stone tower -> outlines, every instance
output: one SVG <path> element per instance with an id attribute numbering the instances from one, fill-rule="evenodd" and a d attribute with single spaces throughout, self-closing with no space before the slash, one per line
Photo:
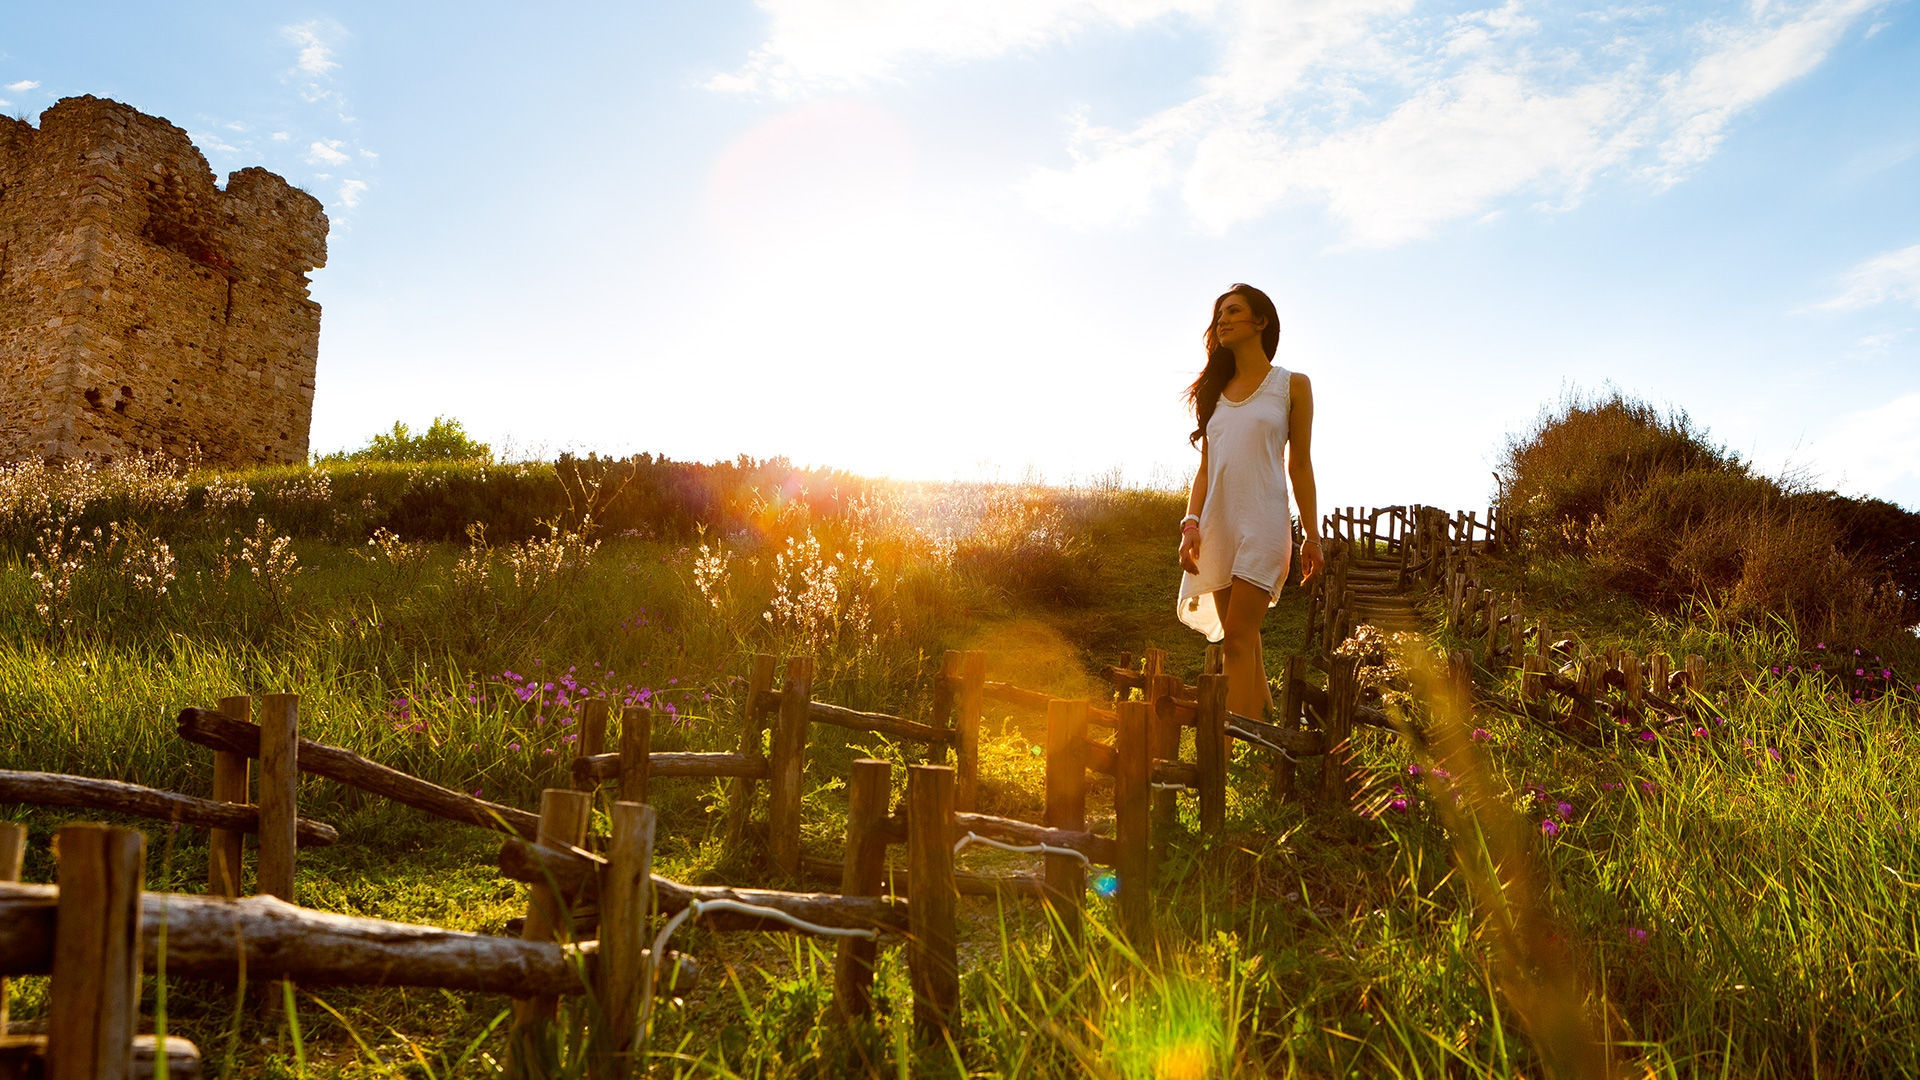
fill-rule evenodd
<path id="1" fill-rule="evenodd" d="M 230 173 L 224 192 L 183 129 L 117 102 L 85 96 L 63 99 L 42 114 L 40 127 L 0 116 L 0 459 L 107 460 L 132 452 L 185 453 L 196 445 L 209 464 L 297 463 L 306 461 L 321 311 L 308 295 L 308 272 L 325 264 L 328 221 L 318 200 L 261 168 Z"/>

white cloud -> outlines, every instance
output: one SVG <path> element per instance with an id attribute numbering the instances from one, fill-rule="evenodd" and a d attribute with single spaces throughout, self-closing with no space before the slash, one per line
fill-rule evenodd
<path id="1" fill-rule="evenodd" d="M 1852 311 L 1894 301 L 1906 301 L 1920 308 L 1920 243 L 1906 248 L 1888 252 L 1864 261 L 1844 275 L 1841 292 L 1832 298 L 1815 306 L 1817 310 L 1836 311 Z"/>
<path id="2" fill-rule="evenodd" d="M 332 59 L 332 48 L 322 35 L 329 28 L 316 19 L 303 23 L 284 26 L 281 31 L 283 38 L 295 45 L 299 49 L 294 69 L 314 77 L 326 76 L 340 65 Z"/>
<path id="3" fill-rule="evenodd" d="M 1129 28 L 1175 13 L 1203 14 L 1215 8 L 1219 0 L 925 0 L 877 4 L 846 0 L 758 0 L 770 23 L 767 39 L 736 73 L 715 75 L 704 85 L 715 91 L 786 95 L 805 91 L 855 88 L 888 78 L 910 63 L 965 61 L 1047 46 L 1087 28 L 1110 25 Z"/>
<path id="4" fill-rule="evenodd" d="M 306 158 L 310 164 L 336 166 L 343 164 L 349 160 L 349 155 L 340 148 L 345 144 L 340 140 L 317 141 L 311 142 Z"/>
<path id="5" fill-rule="evenodd" d="M 282 131 L 271 132 L 270 138 L 274 141 L 286 141 L 290 138 L 289 133 Z"/>
<path id="6" fill-rule="evenodd" d="M 1070 117 L 1064 164 L 1036 168 L 1019 189 L 1036 213 L 1074 227 L 1124 226 L 1150 214 L 1162 195 L 1176 192 L 1195 225 L 1216 233 L 1299 198 L 1324 204 L 1356 245 L 1385 246 L 1416 239 L 1451 221 L 1477 221 L 1515 201 L 1551 209 L 1574 206 L 1603 175 L 1628 176 L 1659 187 L 1681 181 L 1715 152 L 1740 115 L 1823 62 L 1849 29 L 1890 0 L 1811 0 L 1746 3 L 1722 18 L 1664 6 L 1621 5 L 1570 14 L 1517 1 L 1457 14 L 1432 13 L 1410 0 L 1220 0 L 990 0 L 936 0 L 875 6 L 844 0 L 761 0 L 770 18 L 768 37 L 737 72 L 708 80 L 709 89 L 790 95 L 865 85 L 931 62 L 959 62 L 1037 48 L 1093 26 L 1129 28 L 1179 15 L 1203 25 L 1221 43 L 1213 71 L 1191 93 L 1128 127 L 1107 127 L 1083 110 Z"/>
<path id="7" fill-rule="evenodd" d="M 0 98 L 0 108 L 7 108 L 12 106 L 12 102 Z"/>
<path id="8" fill-rule="evenodd" d="M 369 149 L 362 148 L 357 151 L 361 157 L 368 159 L 376 159 L 380 156 L 378 153 Z"/>
<path id="9" fill-rule="evenodd" d="M 41 83 L 34 80 L 22 80 L 6 84 L 5 89 L 11 92 L 22 93 L 39 88 Z"/>
<path id="10" fill-rule="evenodd" d="M 1885 496 L 1920 479 L 1920 392 L 1913 392 L 1839 418 L 1828 437 L 1816 443 L 1813 456 L 1818 467 L 1852 491 Z"/>
<path id="11" fill-rule="evenodd" d="M 338 192 L 338 199 L 345 208 L 352 209 L 358 206 L 362 196 L 369 186 L 367 182 L 355 179 L 350 179 L 342 182 Z"/>

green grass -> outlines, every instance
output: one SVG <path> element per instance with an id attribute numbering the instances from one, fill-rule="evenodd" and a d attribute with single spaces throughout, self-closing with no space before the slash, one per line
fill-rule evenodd
<path id="1" fill-rule="evenodd" d="M 1175 673 L 1198 672 L 1206 643 L 1174 622 L 1176 496 L 1117 492 L 974 494 L 950 555 L 927 539 L 925 507 L 905 503 L 870 514 L 773 516 L 723 542 L 733 557 L 725 584 L 702 594 L 694 579 L 700 543 L 612 536 L 581 564 L 517 583 L 502 552 L 483 585 L 455 580 L 464 545 L 435 542 L 390 561 L 354 537 L 313 535 L 294 544 L 302 570 L 276 598 L 243 571 L 216 579 L 220 541 L 253 524 L 184 514 L 172 532 L 179 577 L 165 600 L 142 600 L 104 567 L 76 579 L 73 627 L 56 634 L 34 612 L 35 587 L 19 554 L 0 561 L 0 758 L 8 766 L 117 778 L 206 795 L 208 756 L 173 735 L 172 714 L 234 692 L 299 691 L 303 732 L 455 788 L 526 808 L 564 776 L 571 712 L 545 691 L 523 700 L 508 672 L 564 687 L 563 671 L 676 706 L 654 731 L 658 748 L 731 749 L 751 652 L 816 654 L 819 699 L 924 717 L 942 650 L 988 648 L 994 677 L 1071 696 L 1097 692 L 1096 670 L 1122 652 L 1162 646 Z M 1437 806 L 1396 736 L 1366 729 L 1355 740 L 1365 816 L 1267 799 L 1264 758 L 1237 746 L 1225 830 L 1203 838 L 1187 802 L 1155 882 L 1158 946 L 1138 953 L 1115 940 L 1109 902 L 1090 896 L 1089 946 L 1058 953 L 1038 907 L 962 901 L 962 1020 L 951 1045 L 915 1047 L 901 950 L 883 949 L 875 1022 L 847 1029 L 831 1004 L 831 942 L 684 929 L 675 941 L 705 965 L 699 991 L 656 1013 L 654 1076 L 1541 1076 L 1543 1059 L 1502 990 L 1504 970 Z M 1705 653 L 1714 664 L 1710 734 L 1581 750 L 1509 715 L 1481 715 L 1495 823 L 1518 824 L 1544 868 L 1543 902 L 1595 1021 L 1629 1062 L 1663 1077 L 1920 1074 L 1920 862 L 1912 778 L 1920 761 L 1911 691 L 1865 703 L 1765 673 L 1817 651 L 1783 631 L 1652 615 L 1609 596 L 1572 562 L 1488 570 L 1588 645 Z M 165 998 L 167 1031 L 196 1040 L 217 1076 L 310 1076 L 493 1076 L 505 1042 L 500 997 L 406 989 L 300 988 L 298 1040 L 222 986 L 172 979 Z M 499 840 L 311 778 L 301 786 L 302 813 L 340 827 L 340 845 L 301 852 L 297 886 L 302 903 L 327 910 L 495 933 L 526 908 L 525 890 L 493 869 Z M 724 786 L 671 779 L 655 783 L 659 872 L 687 880 L 780 885 L 756 852 L 723 854 Z M 1040 719 L 989 706 L 981 752 L 984 809 L 1034 819 L 1040 813 Z M 848 762 L 861 755 L 918 759 L 884 739 L 817 727 L 808 764 L 805 847 L 837 849 Z M 205 834 L 150 825 L 149 888 L 204 890 Z M 811 529 L 824 561 L 789 578 L 787 618 L 772 624 L 774 558 Z M 1265 624 L 1269 672 L 1301 644 L 1302 596 L 1291 588 Z M 33 830 L 27 880 L 53 880 L 47 839 L 69 813 L 7 808 Z M 14 1016 L 44 1014 L 45 980 L 14 980 Z M 840 551 L 874 565 L 818 585 Z M 577 1055 L 577 1013 L 568 1005 L 556 1053 Z M 969 852 L 967 867 L 1024 867 L 1021 857 Z M 1912 651 L 1884 655 L 1912 685 Z M 1111 820 L 1104 789 L 1095 788 L 1092 818 Z M 378 482 L 404 488 L 405 470 L 384 466 Z"/>

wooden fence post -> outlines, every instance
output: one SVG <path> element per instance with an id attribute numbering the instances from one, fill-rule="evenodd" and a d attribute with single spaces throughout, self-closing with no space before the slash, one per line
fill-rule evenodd
<path id="1" fill-rule="evenodd" d="M 986 657 L 985 651 L 972 650 L 964 654 L 961 683 L 955 704 L 954 728 L 955 800 L 958 809 L 972 813 L 977 806 L 979 726 L 983 712 Z"/>
<path id="2" fill-rule="evenodd" d="M 1203 669 L 1204 674 L 1224 674 L 1224 650 L 1221 644 L 1209 644 L 1206 648 Z"/>
<path id="3" fill-rule="evenodd" d="M 761 739 L 762 721 L 757 704 L 760 694 L 772 690 L 777 660 L 768 654 L 757 654 L 753 659 L 742 709 L 739 753 L 756 762 L 764 762 L 766 758 Z M 730 782 L 728 817 L 725 847 L 729 851 L 736 851 L 744 841 L 751 815 L 756 781 L 750 776 L 733 777 Z"/>
<path id="4" fill-rule="evenodd" d="M 13 822 L 0 822 L 0 882 L 17 882 L 20 878 L 27 841 L 27 830 L 25 825 Z M 7 978 L 0 977 L 0 1037 L 7 1035 L 9 1020 L 9 990 Z"/>
<path id="5" fill-rule="evenodd" d="M 1138 948 L 1146 946 L 1150 932 L 1150 905 L 1153 865 L 1150 847 L 1149 802 L 1152 763 L 1150 737 L 1151 708 L 1143 702 L 1118 702 L 1116 706 L 1114 797 L 1118 854 L 1117 872 L 1122 926 L 1129 940 Z"/>
<path id="6" fill-rule="evenodd" d="M 914 765 L 908 767 L 909 917 L 908 966 L 913 993 L 915 1029 L 924 1039 L 937 1039 L 951 1029 L 958 1002 L 958 966 L 955 916 L 958 896 L 953 867 L 953 769 L 944 766 Z"/>
<path id="7" fill-rule="evenodd" d="M 1290 654 L 1284 661 L 1282 676 L 1282 689 L 1277 722 L 1283 729 L 1294 730 L 1301 725 L 1302 704 L 1301 691 L 1307 658 Z M 1297 770 L 1296 763 L 1292 758 L 1274 753 L 1271 763 L 1270 795 L 1277 802 L 1293 796 Z"/>
<path id="8" fill-rule="evenodd" d="M 298 694 L 280 693 L 264 695 L 260 732 L 259 824 L 256 890 L 261 894 L 272 895 L 291 903 L 297 902 L 294 888 L 298 781 Z"/>
<path id="9" fill-rule="evenodd" d="M 953 717 L 955 705 L 959 697 L 965 662 L 963 653 L 957 650 L 948 650 L 943 655 L 941 668 L 934 681 L 931 716 L 931 724 L 936 728 L 950 733 L 954 731 Z"/>
<path id="10" fill-rule="evenodd" d="M 1669 695 L 1670 658 L 1663 652 L 1652 652 L 1647 655 L 1648 684 L 1657 695 L 1664 697 Z"/>
<path id="11" fill-rule="evenodd" d="M 237 830 L 211 829 L 209 833 L 209 894 L 233 897 L 242 895 L 242 870 L 244 833 Z M 247 755 L 226 751 L 214 751 L 212 797 L 215 801 L 242 804 L 251 802 L 249 787 L 251 759 Z M 251 697 L 242 695 L 219 698 L 217 711 L 244 722 L 251 722 Z"/>
<path id="12" fill-rule="evenodd" d="M 1704 695 L 1706 686 L 1707 662 L 1704 656 L 1696 654 L 1691 654 L 1686 657 L 1686 667 L 1688 682 L 1688 688 L 1693 694 Z"/>
<path id="13" fill-rule="evenodd" d="M 87 823 L 65 825 L 57 832 L 59 899 L 54 941 L 45 1074 L 48 1080 L 123 1080 L 131 1074 L 133 1042 L 140 1001 L 141 905 L 145 848 L 144 835 L 137 830 Z"/>
<path id="14" fill-rule="evenodd" d="M 1624 679 L 1624 692 L 1627 708 L 1630 713 L 1637 714 L 1642 710 L 1644 672 L 1641 657 L 1627 652 L 1622 658 L 1622 671 Z"/>
<path id="15" fill-rule="evenodd" d="M 1522 601 L 1519 593 L 1514 593 L 1511 598 L 1509 608 L 1509 643 L 1507 660 L 1509 665 L 1520 666 L 1525 649 L 1524 642 L 1524 617 Z"/>
<path id="16" fill-rule="evenodd" d="M 620 738 L 620 801 L 647 805 L 650 773 L 652 707 L 627 706 L 622 708 Z"/>
<path id="17" fill-rule="evenodd" d="M 1330 658 L 1324 735 L 1326 750 L 1322 780 L 1324 801 L 1329 806 L 1344 808 L 1350 805 L 1349 771 L 1350 757 L 1350 737 L 1358 693 L 1357 676 L 1357 658 L 1349 655 L 1337 655 Z"/>
<path id="18" fill-rule="evenodd" d="M 1551 667 L 1550 661 L 1552 649 L 1552 642 L 1549 627 L 1543 614 L 1536 625 L 1536 653 L 1543 662 L 1543 671 Z"/>
<path id="19" fill-rule="evenodd" d="M 623 800 L 614 802 L 610 814 L 610 837 L 606 864 L 599 869 L 599 949 L 595 988 L 601 1010 L 590 1036 L 595 1050 L 589 1064 L 594 1080 L 622 1080 L 634 1071 L 639 1040 L 646 1034 L 637 1030 L 640 979 L 655 970 L 643 957 L 652 898 L 651 861 L 657 822 L 653 807 Z"/>
<path id="20" fill-rule="evenodd" d="M 1499 595 L 1490 589 L 1485 595 L 1486 617 L 1487 623 L 1485 645 L 1485 652 L 1489 669 L 1494 668 L 1497 649 L 1501 635 Z"/>
<path id="21" fill-rule="evenodd" d="M 1055 699 L 1048 703 L 1045 754 L 1045 824 L 1051 828 L 1082 830 L 1086 829 L 1086 791 L 1084 742 L 1087 722 L 1088 702 Z M 1047 854 L 1044 859 L 1047 900 L 1057 918 L 1062 939 L 1076 945 L 1081 941 L 1085 883 L 1085 865 L 1070 855 Z"/>
<path id="22" fill-rule="evenodd" d="M 1227 746 L 1225 688 L 1225 676 L 1201 675 L 1196 682 L 1196 753 L 1200 830 L 1203 837 L 1215 836 L 1223 829 L 1227 780 Z"/>
<path id="23" fill-rule="evenodd" d="M 887 843 L 884 830 L 891 796 L 891 763 L 882 760 L 860 759 L 853 763 L 848 787 L 849 803 L 841 892 L 843 896 L 878 896 L 883 883 Z M 842 937 L 837 946 L 834 974 L 834 995 L 844 1021 L 872 1014 L 872 975 L 878 948 L 873 940 Z"/>
<path id="24" fill-rule="evenodd" d="M 557 997 L 541 996 L 513 999 L 513 1018 L 508 1047 L 508 1075 L 528 1080 L 548 1074 L 551 1063 L 547 1061 L 546 1030 L 557 1009 Z M 591 812 L 591 798 L 585 791 L 551 788 L 543 790 L 537 842 L 548 846 L 577 846 L 583 843 Z M 551 942 L 563 927 L 571 937 L 572 926 L 567 909 L 546 883 L 529 886 L 530 902 L 522 933 L 523 941 Z"/>
<path id="25" fill-rule="evenodd" d="M 774 867 L 788 876 L 797 876 L 800 869 L 800 835 L 803 774 L 814 662 L 812 657 L 789 658 L 773 735 L 770 776 L 769 827 L 769 849 Z"/>
<path id="26" fill-rule="evenodd" d="M 593 698 L 585 701 L 581 706 L 575 748 L 575 760 L 596 756 L 605 751 L 608 717 L 608 707 L 603 699 Z M 597 790 L 598 781 L 587 774 L 575 778 L 574 784 L 577 789 L 591 793 Z"/>
<path id="27" fill-rule="evenodd" d="M 1455 718 L 1465 725 L 1470 711 L 1471 699 L 1473 657 L 1471 649 L 1456 649 L 1448 651 L 1447 662 L 1447 692 L 1457 713 Z"/>
<path id="28" fill-rule="evenodd" d="M 1153 674 L 1146 677 L 1145 696 L 1150 707 L 1150 753 L 1155 760 L 1178 761 L 1182 727 L 1174 708 L 1172 695 L 1179 682 L 1177 678 L 1163 674 Z M 1152 831 L 1162 851 L 1169 842 L 1177 820 L 1177 791 L 1171 787 L 1151 790 Z M 1149 665 L 1158 650 L 1149 650 Z"/>

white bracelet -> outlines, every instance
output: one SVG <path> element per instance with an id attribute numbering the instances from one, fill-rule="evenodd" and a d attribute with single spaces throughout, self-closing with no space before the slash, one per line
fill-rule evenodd
<path id="1" fill-rule="evenodd" d="M 1181 519 L 1180 526 L 1183 530 L 1189 522 L 1198 525 L 1200 521 L 1199 515 L 1189 514 Z"/>

